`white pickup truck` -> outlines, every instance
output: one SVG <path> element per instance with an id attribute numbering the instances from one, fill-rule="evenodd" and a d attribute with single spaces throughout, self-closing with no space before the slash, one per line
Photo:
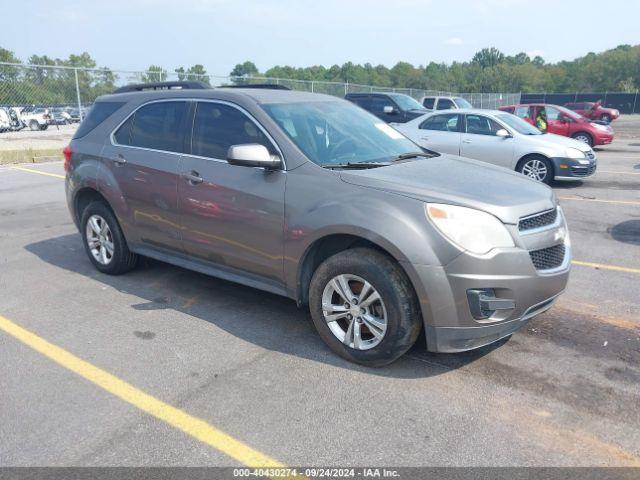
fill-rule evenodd
<path id="1" fill-rule="evenodd" d="M 39 107 L 28 111 L 21 111 L 21 118 L 24 124 L 29 127 L 31 131 L 42 130 L 46 130 L 48 127 L 51 119 L 51 115 L 48 109 Z"/>

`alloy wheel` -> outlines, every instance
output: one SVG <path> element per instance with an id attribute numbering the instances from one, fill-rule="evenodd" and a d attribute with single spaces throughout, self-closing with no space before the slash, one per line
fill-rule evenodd
<path id="1" fill-rule="evenodd" d="M 524 164 L 522 168 L 522 173 L 526 176 L 535 180 L 540 181 L 544 181 L 548 173 L 547 167 L 543 161 L 536 159 L 531 159 Z"/>
<path id="2" fill-rule="evenodd" d="M 108 224 L 104 218 L 99 215 L 95 214 L 88 218 L 86 226 L 86 238 L 89 249 L 92 255 L 96 261 L 103 265 L 108 265 L 113 258 L 114 252 L 114 245 L 112 232 Z"/>
<path id="3" fill-rule="evenodd" d="M 336 338 L 344 344 L 357 350 L 366 350 L 376 347 L 383 339 L 387 329 L 387 312 L 383 301 L 377 290 L 368 282 L 359 276 L 348 274 L 341 274 L 330 280 L 324 289 L 322 297 L 322 308 L 324 318 L 329 328 Z"/>
<path id="4" fill-rule="evenodd" d="M 585 135 L 578 135 L 574 137 L 574 139 L 582 142 L 588 144 L 590 144 L 590 138 Z"/>

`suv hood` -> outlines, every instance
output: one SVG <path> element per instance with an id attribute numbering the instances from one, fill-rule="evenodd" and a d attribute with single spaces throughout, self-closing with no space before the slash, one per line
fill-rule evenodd
<path id="1" fill-rule="evenodd" d="M 344 182 L 365 187 L 377 189 L 414 198 L 420 201 L 453 204 L 470 207 L 490 213 L 499 218 L 503 223 L 516 224 L 521 217 L 553 208 L 557 203 L 554 193 L 548 186 L 527 178 L 520 174 L 506 169 L 466 158 L 446 155 L 436 157 L 413 160 L 383 167 L 361 170 L 340 170 L 340 176 Z"/>

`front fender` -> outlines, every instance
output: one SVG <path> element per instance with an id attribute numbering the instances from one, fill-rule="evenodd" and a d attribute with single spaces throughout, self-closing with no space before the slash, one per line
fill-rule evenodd
<path id="1" fill-rule="evenodd" d="M 341 234 L 354 236 L 368 240 L 386 251 L 399 262 L 426 265 L 444 265 L 461 253 L 441 236 L 425 216 L 423 201 L 376 189 L 349 184 L 340 180 L 339 176 L 327 171 L 323 174 L 316 174 L 311 184 L 304 178 L 308 172 L 300 171 L 307 166 L 291 172 L 287 180 L 284 243 L 284 271 L 287 288 L 291 291 L 297 289 L 297 278 L 306 254 L 315 243 L 331 235 Z"/>

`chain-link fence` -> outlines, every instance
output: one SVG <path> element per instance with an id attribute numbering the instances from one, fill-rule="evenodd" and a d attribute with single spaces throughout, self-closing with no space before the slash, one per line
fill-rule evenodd
<path id="1" fill-rule="evenodd" d="M 61 111 L 66 111 L 65 117 L 58 117 L 60 121 L 81 119 L 87 109 L 98 96 L 109 93 L 119 87 L 132 83 L 140 83 L 194 80 L 201 81 L 213 87 L 232 84 L 236 85 L 262 83 L 282 85 L 291 89 L 332 95 L 343 98 L 347 93 L 385 92 L 406 94 L 420 101 L 425 96 L 459 96 L 464 98 L 477 108 L 494 109 L 504 105 L 521 103 L 521 93 L 455 93 L 443 91 L 408 88 L 398 88 L 325 81 L 284 79 L 268 77 L 237 77 L 158 71 L 129 71 L 106 69 L 92 69 L 63 66 L 14 64 L 0 62 L 0 130 L 7 129 L 6 112 L 21 111 L 25 113 L 42 108 L 51 109 L 54 113 L 62 115 Z M 640 112 L 640 104 L 637 92 L 630 94 L 607 93 L 607 99 L 620 99 L 622 94 L 630 107 L 623 110 L 629 113 Z"/>
<path id="2" fill-rule="evenodd" d="M 106 69 L 91 69 L 62 66 L 13 64 L 0 62 L 0 105 L 6 107 L 59 107 L 76 108 L 81 112 L 99 96 L 111 92 L 121 86 L 132 83 L 140 83 L 193 80 L 201 81 L 213 86 L 261 83 L 283 85 L 291 89 L 332 95 L 342 97 L 348 93 L 385 92 L 406 94 L 418 100 L 427 95 L 454 95 L 450 92 L 409 88 L 386 87 L 339 82 L 285 79 L 266 77 L 237 77 L 210 75 L 202 75 L 161 71 L 129 71 Z M 475 106 L 481 108 L 494 108 L 498 106 L 519 101 L 519 94 L 483 94 L 459 94 Z"/>

